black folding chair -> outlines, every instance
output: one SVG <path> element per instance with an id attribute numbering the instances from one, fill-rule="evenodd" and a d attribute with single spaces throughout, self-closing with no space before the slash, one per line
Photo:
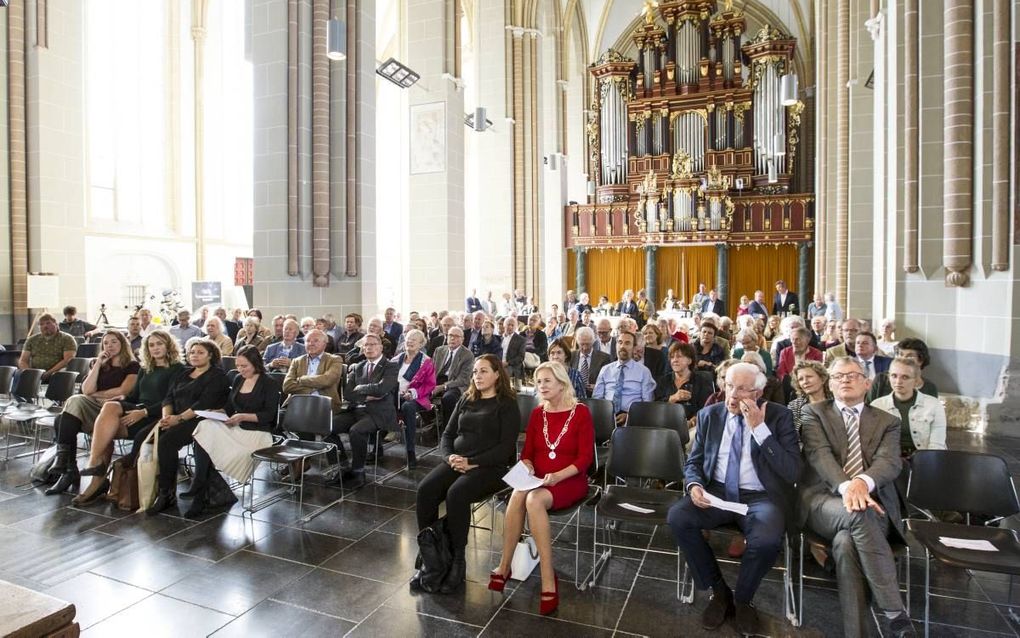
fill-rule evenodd
<path id="1" fill-rule="evenodd" d="M 646 402 L 642 401 L 631 404 L 628 414 L 627 427 L 651 427 L 671 429 L 677 432 L 680 438 L 682 458 L 686 461 L 686 447 L 689 442 L 690 436 L 686 414 L 683 405 L 664 402 Z"/>
<path id="2" fill-rule="evenodd" d="M 603 399 L 588 398 L 580 401 L 587 406 L 592 416 L 595 432 L 596 454 L 596 462 L 600 470 L 605 466 L 609 451 L 608 446 L 614 431 L 617 429 L 612 401 Z M 606 486 L 606 478 L 602 473 L 602 487 Z"/>
<path id="3" fill-rule="evenodd" d="M 0 394 L 8 396 L 8 401 L 9 403 L 13 380 L 14 375 L 17 370 L 16 366 L 0 366 Z"/>
<path id="4" fill-rule="evenodd" d="M 598 538 L 600 516 L 608 523 L 622 521 L 655 526 L 666 525 L 669 509 L 684 496 L 679 491 L 622 485 L 608 485 L 594 510 L 593 535 L 593 567 L 581 585 L 581 590 L 595 585 L 601 569 L 608 563 L 614 548 L 635 550 L 677 556 L 677 597 L 680 598 L 680 550 L 669 551 L 645 547 L 639 548 L 613 544 L 610 524 L 605 525 L 606 542 L 600 544 Z M 669 483 L 681 483 L 683 476 L 679 436 L 676 431 L 671 429 L 635 427 L 631 428 L 618 428 L 612 435 L 606 475 L 659 480 Z M 600 545 L 606 549 L 599 555 Z"/>
<path id="5" fill-rule="evenodd" d="M 236 357 L 232 356 L 222 356 L 220 360 L 220 366 L 224 371 L 229 372 L 236 369 Z"/>
<path id="6" fill-rule="evenodd" d="M 85 358 L 94 358 L 98 356 L 100 345 L 99 343 L 82 343 L 77 345 L 76 357 Z"/>
<path id="7" fill-rule="evenodd" d="M 988 526 L 1020 511 L 1020 502 L 1006 461 L 996 455 L 960 451 L 938 450 L 919 450 L 913 455 L 907 493 L 908 502 L 924 511 L 951 511 L 964 513 L 966 524 L 953 524 L 936 521 L 907 520 L 908 531 L 925 548 L 925 636 L 929 635 L 930 615 L 930 600 L 932 596 L 1012 608 L 1010 602 L 1000 603 L 931 593 L 930 588 L 930 566 L 932 557 L 949 567 L 1005 574 L 1011 579 L 1007 601 L 1011 601 L 1013 576 L 1020 574 L 1020 540 L 1015 530 Z M 945 539 L 955 539 L 970 543 L 991 544 L 995 552 L 946 544 Z M 971 515 L 995 517 L 983 525 L 971 524 Z"/>
<path id="8" fill-rule="evenodd" d="M 22 432 L 13 436 L 33 441 L 32 451 L 10 457 L 9 453 L 5 460 L 38 454 L 40 446 L 40 428 L 53 425 L 53 418 L 61 413 L 64 402 L 74 394 L 77 372 L 59 371 L 50 376 L 45 396 L 52 404 L 47 408 L 43 408 L 33 403 L 22 403 L 15 410 L 4 413 L 4 418 L 12 424 L 7 428 L 5 448 L 8 452 L 11 448 L 10 439 L 14 427 L 25 428 Z M 25 370 L 19 375 L 18 386 L 14 391 L 15 395 L 21 397 L 23 392 L 37 398 L 43 370 Z M 48 421 L 40 424 L 40 420 L 48 417 Z"/>

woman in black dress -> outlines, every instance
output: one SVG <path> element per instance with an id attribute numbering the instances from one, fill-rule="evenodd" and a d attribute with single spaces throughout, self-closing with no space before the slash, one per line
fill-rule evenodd
<path id="1" fill-rule="evenodd" d="M 656 380 L 655 400 L 679 404 L 684 407 L 686 419 L 691 420 L 704 405 L 706 400 L 713 392 L 711 376 L 694 372 L 694 365 L 697 355 L 693 346 L 687 343 L 675 342 L 669 347 L 669 362 L 671 371 Z"/>
<path id="2" fill-rule="evenodd" d="M 193 498 L 192 504 L 185 514 L 185 518 L 194 518 L 202 514 L 207 507 L 220 507 L 236 503 L 236 498 L 219 475 L 219 471 L 244 484 L 251 476 L 256 465 L 251 452 L 272 445 L 272 431 L 276 425 L 281 393 L 280 383 L 266 373 L 264 361 L 256 346 L 244 346 L 238 351 L 235 363 L 238 375 L 230 391 L 225 410 L 226 420 L 205 419 L 199 423 L 194 433 L 195 474 L 190 488 L 180 496 Z"/>
<path id="3" fill-rule="evenodd" d="M 487 498 L 503 486 L 502 478 L 515 456 L 515 446 L 520 424 L 520 413 L 509 376 L 498 358 L 488 353 L 479 357 L 474 364 L 471 384 L 452 413 L 442 437 L 441 446 L 444 463 L 437 466 L 423 479 L 418 488 L 416 507 L 423 566 L 411 581 L 411 588 L 430 592 L 453 593 L 463 586 L 465 575 L 465 551 L 469 529 L 471 504 Z M 438 521 L 439 504 L 446 501 L 446 529 L 452 545 L 453 561 L 451 567 L 436 561 L 422 543 L 423 534 Z"/>
<path id="4" fill-rule="evenodd" d="M 150 516 L 176 505 L 176 488 L 179 450 L 192 442 L 194 432 L 199 423 L 196 410 L 220 410 L 225 407 L 230 389 L 226 374 L 219 365 L 221 356 L 219 348 L 209 340 L 196 338 L 188 342 L 188 366 L 173 380 L 162 408 L 163 416 L 156 425 L 162 429 L 158 444 L 159 473 L 157 498 L 147 512 Z"/>

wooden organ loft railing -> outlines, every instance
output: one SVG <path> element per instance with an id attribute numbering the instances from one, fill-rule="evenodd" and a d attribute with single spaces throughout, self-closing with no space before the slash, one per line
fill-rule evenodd
<path id="1" fill-rule="evenodd" d="M 792 176 L 798 150 L 802 105 L 793 89 L 782 92 L 783 76 L 791 75 L 796 41 L 773 26 L 764 26 L 745 42 L 746 20 L 730 0 L 659 0 L 657 7 L 646 0 L 644 23 L 632 35 L 638 51 L 634 61 L 610 49 L 590 68 L 594 81 L 587 128 L 589 151 L 589 203 L 568 205 L 564 212 L 566 247 L 632 247 L 660 245 L 801 243 L 813 239 L 813 195 L 797 191 Z"/>

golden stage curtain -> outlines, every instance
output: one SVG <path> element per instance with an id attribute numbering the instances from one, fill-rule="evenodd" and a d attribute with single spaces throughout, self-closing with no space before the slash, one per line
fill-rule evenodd
<path id="1" fill-rule="evenodd" d="M 586 286 L 593 306 L 597 303 L 599 295 L 606 295 L 613 304 L 618 303 L 625 289 L 633 289 L 635 293 L 645 285 L 645 252 L 641 249 L 622 248 L 601 250 L 591 249 L 587 251 L 586 278 Z"/>
<path id="2" fill-rule="evenodd" d="M 656 252 L 657 294 L 659 298 L 655 301 L 660 305 L 668 289 L 672 288 L 676 297 L 683 300 L 684 304 L 689 304 L 691 299 L 696 292 L 699 283 L 705 283 L 710 290 L 716 283 L 716 251 L 714 246 L 672 247 L 659 247 Z"/>
<path id="3" fill-rule="evenodd" d="M 729 252 L 729 299 L 724 299 L 730 316 L 735 316 L 741 294 L 753 299 L 754 291 L 760 289 L 765 293 L 766 305 L 770 311 L 775 289 L 775 282 L 780 279 L 784 280 L 790 289 L 797 292 L 803 306 L 807 292 L 798 290 L 798 256 L 797 247 L 793 245 L 774 245 L 761 247 L 744 246 L 739 248 L 731 246 Z"/>
<path id="4" fill-rule="evenodd" d="M 573 290 L 579 294 L 575 287 L 576 285 L 576 252 L 572 249 L 568 249 L 566 259 L 567 259 L 566 270 L 566 280 L 564 288 L 564 291 Z M 566 312 L 567 308 L 562 310 Z"/>

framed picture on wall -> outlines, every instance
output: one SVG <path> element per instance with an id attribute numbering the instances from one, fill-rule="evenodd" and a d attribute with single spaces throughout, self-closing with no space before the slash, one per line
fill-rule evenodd
<path id="1" fill-rule="evenodd" d="M 410 105 L 410 174 L 421 174 L 441 172 L 445 171 L 446 135 L 446 113 L 445 102 Z"/>

